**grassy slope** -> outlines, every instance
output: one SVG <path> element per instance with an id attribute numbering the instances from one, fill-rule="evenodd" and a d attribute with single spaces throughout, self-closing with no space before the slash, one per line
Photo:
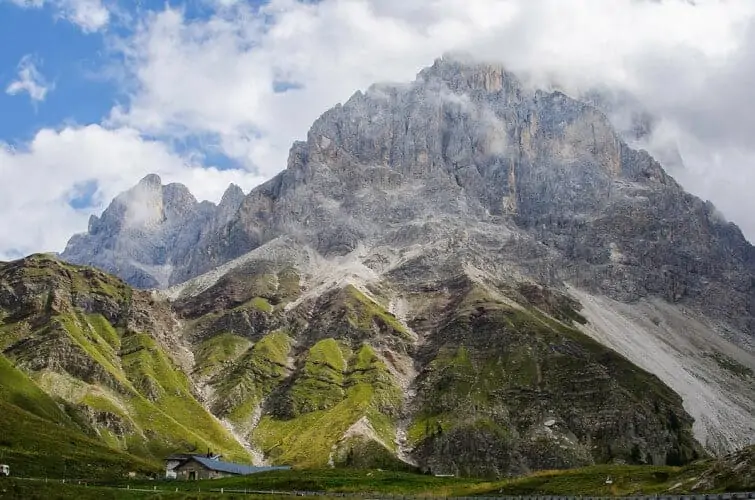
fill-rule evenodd
<path id="1" fill-rule="evenodd" d="M 392 452 L 395 433 L 395 425 L 390 413 L 401 404 L 401 392 L 383 362 L 376 357 L 371 347 L 364 345 L 354 352 L 333 339 L 324 339 L 308 350 L 303 368 L 284 397 L 288 404 L 288 416 L 265 415 L 254 433 L 255 440 L 275 463 L 287 463 L 305 466 L 324 466 L 346 431 L 360 419 L 365 418 L 382 448 Z"/>
<path id="2" fill-rule="evenodd" d="M 133 456 L 110 449 L 101 442 L 80 432 L 74 420 L 63 410 L 61 405 L 50 397 L 27 375 L 13 366 L 4 356 L 0 355 L 0 428 L 2 432 L 0 439 L 0 461 L 11 464 L 14 475 L 29 476 L 42 475 L 52 477 L 100 477 L 111 474 L 121 474 L 131 471 L 153 472 L 157 464 L 144 461 Z"/>
<path id="3" fill-rule="evenodd" d="M 292 340 L 284 331 L 275 331 L 265 336 L 252 346 L 250 342 L 241 343 L 240 337 L 236 337 L 232 344 L 247 348 L 226 368 L 217 372 L 210 382 L 215 391 L 215 401 L 213 408 L 216 414 L 227 418 L 239 429 L 245 433 L 250 429 L 255 410 L 288 373 L 288 356 L 292 346 Z M 213 356 L 220 357 L 217 346 L 212 349 Z M 226 340 L 221 344 L 230 345 L 232 341 Z M 208 351 L 206 342 L 204 352 Z"/>
<path id="4" fill-rule="evenodd" d="M 179 439 L 194 440 L 199 449 L 210 447 L 223 451 L 230 458 L 244 458 L 245 454 L 223 426 L 209 414 L 190 393 L 188 378 L 172 362 L 152 338 L 144 334 L 133 334 L 123 338 L 122 361 L 124 370 L 130 381 L 142 389 L 142 394 L 152 392 L 151 402 L 139 397 L 135 402 L 135 406 L 141 408 L 139 424 L 143 426 L 154 414 L 161 412 L 167 417 L 159 428 L 163 435 L 174 436 Z"/>
<path id="5" fill-rule="evenodd" d="M 483 442 L 496 442 L 502 464 L 517 457 L 506 457 L 506 451 L 521 443 L 529 446 L 529 440 L 516 435 L 523 429 L 533 428 L 540 416 L 529 413 L 536 407 L 530 399 L 530 394 L 551 395 L 548 404 L 562 415 L 578 410 L 587 415 L 601 410 L 590 406 L 588 393 L 601 393 L 603 398 L 612 397 L 618 405 L 664 418 L 657 406 L 682 412 L 681 402 L 675 399 L 675 394 L 658 380 L 579 332 L 535 310 L 517 310 L 496 300 L 483 290 L 471 287 L 454 307 L 454 314 L 437 335 L 436 342 L 442 344 L 417 381 L 422 404 L 408 432 L 409 443 L 431 449 L 442 439 L 468 440 L 470 435 L 478 435 Z M 626 441 L 619 442 L 612 437 L 599 444 L 612 447 L 607 454 L 600 450 L 590 452 L 583 446 L 564 447 L 572 443 L 541 438 L 535 443 L 541 449 L 536 454 L 563 458 L 563 464 L 546 464 L 546 468 L 572 467 L 591 464 L 593 457 L 597 461 L 608 461 L 610 453 L 630 461 L 633 451 Z M 693 456 L 691 435 L 686 428 L 678 430 L 680 453 L 687 459 Z M 566 393 L 579 404 L 572 407 L 561 395 Z"/>
<path id="6" fill-rule="evenodd" d="M 194 320 L 193 329 L 206 333 L 208 324 L 224 324 L 223 332 L 204 339 L 195 349 L 195 374 L 208 381 L 213 390 L 212 412 L 230 421 L 241 435 L 246 435 L 275 462 L 302 465 L 325 465 L 333 451 L 337 451 L 335 461 L 378 465 L 402 466 L 395 458 L 395 423 L 392 415 L 401 403 L 401 392 L 384 363 L 375 354 L 372 347 L 357 340 L 348 345 L 316 333 L 310 340 L 314 343 L 300 358 L 297 369 L 290 365 L 294 342 L 285 331 L 273 331 L 254 343 L 233 329 L 235 322 L 218 320 L 240 309 L 252 309 L 265 314 L 264 318 L 250 313 L 246 320 L 270 318 L 287 300 L 299 294 L 299 276 L 288 269 L 276 272 L 263 265 L 248 270 L 243 276 L 228 275 L 199 296 L 188 299 L 179 306 L 203 315 Z M 316 327 L 317 332 L 330 332 L 333 337 L 371 338 L 378 332 L 404 343 L 412 338 L 396 318 L 353 286 L 347 286 L 330 297 L 321 316 L 328 318 Z M 363 417 L 371 431 L 378 439 L 351 438 L 341 443 L 343 434 Z M 369 457 L 357 457 L 350 448 L 362 448 Z M 266 411 L 258 426 L 254 427 L 261 409 Z M 233 308 L 219 311 L 219 303 Z"/>
<path id="7" fill-rule="evenodd" d="M 89 437 L 73 429 L 52 423 L 6 402 L 0 400 L 0 427 L 3 431 L 0 441 L 0 461 L 11 465 L 13 475 L 36 477 L 55 477 L 96 478 L 112 476 L 120 476 L 130 471 L 149 473 L 155 472 L 159 466 L 156 462 L 148 462 L 134 456 L 111 449 L 99 441 Z"/>
<path id="8" fill-rule="evenodd" d="M 41 418 L 63 425 L 70 426 L 74 425 L 70 418 L 51 397 L 43 391 L 25 374 L 14 367 L 8 359 L 0 354 L 0 400 L 8 404 L 29 412 Z"/>
<path id="9" fill-rule="evenodd" d="M 133 333 L 117 336 L 113 327 L 104 327 L 104 317 L 94 322 L 98 327 L 93 327 L 88 318 L 78 314 L 71 314 L 60 317 L 59 321 L 68 335 L 89 357 L 101 366 L 120 386 L 120 390 L 111 390 L 96 382 L 85 383 L 71 377 L 56 377 L 53 383 L 44 385 L 48 391 L 66 398 L 72 404 L 89 406 L 95 412 L 108 412 L 117 416 L 131 431 L 121 438 L 104 431 L 110 443 L 140 455 L 157 458 L 174 451 L 214 448 L 233 458 L 244 458 L 246 454 L 230 435 L 196 400 L 190 392 L 188 379 L 174 364 L 163 350 L 148 334 Z M 109 343 L 104 339 L 109 338 L 115 345 Z"/>
<path id="10" fill-rule="evenodd" d="M 23 316 L 0 313 L 6 324 L 0 324 L 0 345 L 7 352 L 13 352 L 13 359 L 0 365 L 0 371 L 7 370 L 15 360 L 31 361 L 41 352 L 54 354 L 63 364 L 56 363 L 55 371 L 46 370 L 30 374 L 42 389 L 54 397 L 59 397 L 91 417 L 104 443 L 149 458 L 160 458 L 168 452 L 213 448 L 231 458 L 245 459 L 248 455 L 224 427 L 207 412 L 192 395 L 188 378 L 153 339 L 145 333 L 127 331 L 121 326 L 112 324 L 101 314 L 85 314 L 72 305 L 75 298 L 116 310 L 127 310 L 133 295 L 131 290 L 120 281 L 96 270 L 65 264 L 45 256 L 35 256 L 0 267 L 0 279 L 16 287 L 25 286 Z M 0 387 L 0 398 L 4 401 L 28 401 L 21 406 L 37 414 L 55 412 L 54 405 L 39 406 L 41 392 L 9 394 Z M 49 289 L 62 299 L 52 312 L 47 308 Z M 24 339 L 32 340 L 32 350 L 24 349 Z M 103 420 L 111 423 L 107 426 L 100 424 Z"/>
<path id="11" fill-rule="evenodd" d="M 412 338 L 400 322 L 382 306 L 376 303 L 352 285 L 347 285 L 340 293 L 339 298 L 346 313 L 347 320 L 354 329 L 361 330 L 371 330 L 374 324 L 384 325 L 397 335 L 411 342 Z"/>
<path id="12" fill-rule="evenodd" d="M 234 362 L 253 345 L 248 339 L 227 333 L 222 333 L 205 341 L 197 348 L 195 355 L 195 367 L 194 372 L 199 378 L 211 377 L 221 371 L 226 364 Z"/>

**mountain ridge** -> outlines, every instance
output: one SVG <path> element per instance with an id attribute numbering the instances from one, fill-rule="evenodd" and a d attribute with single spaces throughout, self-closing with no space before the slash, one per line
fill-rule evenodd
<path id="1" fill-rule="evenodd" d="M 690 431 L 692 420 L 681 406 L 681 398 L 653 376 L 563 323 L 582 318 L 570 309 L 574 302 L 552 296 L 553 311 L 563 322 L 529 307 L 543 301 L 528 287 L 526 307 L 462 276 L 446 284 L 452 291 L 451 304 L 429 338 L 419 324 L 407 326 L 384 306 L 378 290 L 346 285 L 294 305 L 301 292 L 281 269 L 274 285 L 269 279 L 274 263 L 236 275 L 249 287 L 238 296 L 239 306 L 213 311 L 144 297 L 115 313 L 110 302 L 107 276 L 88 268 L 71 267 L 42 256 L 0 267 L 0 284 L 13 284 L 18 273 L 52 285 L 47 294 L 52 320 L 38 318 L 38 298 L 17 287 L 0 302 L 4 315 L 1 328 L 4 354 L 48 394 L 78 409 L 87 425 L 110 445 L 152 458 L 213 435 L 213 449 L 239 450 L 227 440 L 234 436 L 265 461 L 310 467 L 337 466 L 412 468 L 479 476 L 501 476 L 545 468 L 562 468 L 603 462 L 615 457 L 636 462 L 683 464 L 703 454 Z M 239 284 L 227 280 L 197 298 L 211 303 Z M 201 411 L 204 406 L 229 425 L 228 434 Z M 156 315 L 165 306 L 178 312 L 179 330 L 172 319 Z M 635 419 L 631 433 L 610 414 Z M 602 404 L 571 391 L 603 394 Z M 109 311 L 134 320 L 100 319 Z M 53 326 L 61 335 L 33 328 L 36 324 Z M 181 349 L 191 352 L 189 364 L 182 368 Z M 105 344 L 121 341 L 120 350 L 111 354 Z M 495 336 L 486 340 L 475 333 L 481 327 Z M 470 441 L 485 445 L 485 460 Z M 39 345 L 55 346 L 40 357 Z M 578 385 L 564 386 L 564 380 L 581 379 Z M 490 353 L 491 342 L 502 350 Z M 159 408 L 171 408 L 169 418 Z M 66 282 L 75 276 L 72 290 Z M 151 433 L 134 432 L 152 427 Z"/>
<path id="2" fill-rule="evenodd" d="M 755 251 L 735 225 L 722 221 L 712 205 L 686 193 L 648 153 L 630 148 L 599 109 L 560 93 L 529 89 L 501 66 L 442 58 L 420 73 L 413 84 L 375 85 L 321 115 L 303 141 L 292 145 L 286 170 L 244 196 L 231 188 L 226 212 L 168 192 L 154 177 L 145 180 L 155 199 L 140 226 L 133 229 L 75 236 L 62 258 L 102 266 L 139 285 L 171 287 L 154 293 L 178 318 L 170 335 L 202 360 L 199 378 L 214 412 L 235 418 L 235 426 L 267 459 L 302 458 L 300 435 L 306 427 L 320 429 L 314 463 L 394 463 L 401 456 L 435 470 L 491 475 L 620 459 L 637 462 L 685 461 L 702 452 L 688 438 L 688 425 L 708 451 L 719 454 L 752 443 L 755 408 L 755 279 Z M 672 388 L 679 396 L 665 398 L 674 417 L 653 408 L 632 386 L 637 365 L 657 377 L 658 395 Z M 557 378 L 565 373 L 636 417 L 622 424 L 607 409 L 581 405 L 586 397 Z M 164 208 L 175 200 L 202 216 L 187 224 Z M 112 230 L 124 219 L 123 199 L 114 205 Z M 480 461 L 479 449 L 495 458 L 488 466 Z M 608 435 L 619 445 L 604 447 Z M 219 358 L 223 371 L 211 368 Z"/>

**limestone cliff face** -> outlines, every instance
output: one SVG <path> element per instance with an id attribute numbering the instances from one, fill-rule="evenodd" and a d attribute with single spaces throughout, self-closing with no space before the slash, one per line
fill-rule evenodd
<path id="1" fill-rule="evenodd" d="M 137 286 L 150 287 L 179 283 L 239 256 L 282 234 L 294 235 L 326 255 L 348 253 L 361 244 L 385 237 L 398 225 L 445 216 L 475 224 L 486 223 L 527 236 L 535 247 L 524 253 L 547 250 L 552 258 L 519 263 L 539 280 L 569 281 L 625 301 L 656 295 L 705 305 L 717 318 L 736 323 L 736 327 L 752 332 L 754 252 L 737 228 L 720 219 L 712 206 L 685 193 L 649 155 L 626 146 L 599 109 L 557 92 L 532 91 L 499 66 L 442 59 L 420 73 L 416 81 L 406 85 L 377 85 L 327 112 L 313 124 L 306 142 L 294 144 L 286 171 L 242 198 L 238 189 L 231 189 L 217 209 L 197 202 L 179 186 L 158 187 L 153 176 L 116 200 L 100 219 L 93 218 L 89 234 L 74 236 L 62 257 L 73 262 L 98 265 Z"/>
<path id="2" fill-rule="evenodd" d="M 680 463 L 702 453 L 699 443 L 717 454 L 752 442 L 755 407 L 755 251 L 736 227 L 719 218 L 712 206 L 684 192 L 652 157 L 627 145 L 598 108 L 562 94 L 529 89 L 502 67 L 443 58 L 405 85 L 376 85 L 321 115 L 305 140 L 293 144 L 286 170 L 245 196 L 232 188 L 217 209 L 195 202 L 178 187 L 160 187 L 152 177 L 111 206 L 86 234 L 74 237 L 63 257 L 112 270 L 137 286 L 177 284 L 161 293 L 179 320 L 171 334 L 195 354 L 190 377 L 205 390 L 207 407 L 234 427 L 262 459 L 311 465 L 415 465 L 436 471 L 492 475 L 618 460 L 640 463 Z M 145 191 L 151 201 L 136 227 L 126 227 L 128 200 Z"/>
<path id="3" fill-rule="evenodd" d="M 74 263 L 96 266 L 116 274 L 136 286 L 142 288 L 165 287 L 177 280 L 174 275 L 181 272 L 200 241 L 228 222 L 238 208 L 243 198 L 243 192 L 235 184 L 229 187 L 218 206 L 205 202 L 199 203 L 184 185 L 178 184 L 161 185 L 161 179 L 157 175 L 151 174 L 142 179 L 135 187 L 117 197 L 103 213 L 101 217 L 91 216 L 87 233 L 72 237 L 61 257 Z"/>

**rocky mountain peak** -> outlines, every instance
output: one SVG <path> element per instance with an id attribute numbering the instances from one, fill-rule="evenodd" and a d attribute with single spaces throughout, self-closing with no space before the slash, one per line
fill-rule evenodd
<path id="1" fill-rule="evenodd" d="M 159 175 L 152 173 L 142 178 L 138 183 L 139 186 L 150 187 L 156 190 L 161 189 L 162 185 L 162 181 Z"/>
<path id="2" fill-rule="evenodd" d="M 180 218 L 187 211 L 198 205 L 198 202 L 191 192 L 185 185 L 178 183 L 172 183 L 162 187 L 161 191 L 166 217 L 171 218 L 171 217 Z"/>
<path id="3" fill-rule="evenodd" d="M 238 185 L 231 183 L 224 193 L 218 206 L 233 206 L 238 207 L 245 195 L 242 189 Z"/>
<path id="4" fill-rule="evenodd" d="M 202 234 L 211 232 L 211 228 L 227 223 L 243 199 L 243 192 L 236 186 L 229 187 L 220 206 L 207 202 L 199 203 L 186 186 L 179 183 L 162 184 L 161 178 L 155 174 L 150 174 L 139 181 L 137 185 L 117 196 L 99 218 L 91 216 L 87 233 L 72 237 L 61 257 L 72 262 L 97 266 L 118 274 L 131 283 L 143 287 L 168 286 L 176 262 L 186 258 L 192 246 Z"/>
<path id="5" fill-rule="evenodd" d="M 505 235 L 518 234 L 519 251 L 511 256 L 513 266 L 525 268 L 525 273 L 555 284 L 573 281 L 625 301 L 651 295 L 718 303 L 717 312 L 753 327 L 747 319 L 754 303 L 745 298 L 733 302 L 712 291 L 725 289 L 734 277 L 751 275 L 753 249 L 737 230 L 711 216 L 705 203 L 685 193 L 652 157 L 627 145 L 601 110 L 560 92 L 530 91 L 515 76 L 498 65 L 445 56 L 421 72 L 412 84 L 377 84 L 329 110 L 313 123 L 306 140 L 293 145 L 286 170 L 246 195 L 231 186 L 213 215 L 199 209 L 156 237 L 142 238 L 146 245 L 161 249 L 130 260 L 145 269 L 171 264 L 170 276 L 157 282 L 175 284 L 226 263 L 282 235 L 293 236 L 325 256 L 342 255 L 388 240 L 398 247 L 429 242 L 460 230 L 469 234 L 470 228 L 491 225 L 485 232 L 501 233 L 499 249 L 511 244 Z M 87 258 L 75 258 L 81 263 L 111 263 L 115 258 L 102 250 L 114 246 L 106 238 L 83 245 Z M 169 250 L 167 234 L 185 234 L 187 244 Z M 736 286 L 744 295 L 751 293 L 743 282 Z M 155 178 L 142 181 L 153 186 Z"/>
<path id="6" fill-rule="evenodd" d="M 491 93 L 519 94 L 522 90 L 522 84 L 514 74 L 507 71 L 502 64 L 481 62 L 467 56 L 456 54 L 447 54 L 440 58 L 436 59 L 432 66 L 425 68 L 418 74 L 417 81 L 429 83 L 439 81 L 455 92 L 471 92 L 480 91 Z"/>
<path id="7" fill-rule="evenodd" d="M 133 187 L 117 196 L 99 218 L 95 216 L 90 217 L 89 226 L 89 233 L 104 233 L 112 235 L 126 229 L 144 231 L 155 231 L 164 224 L 182 218 L 186 212 L 190 211 L 199 204 L 187 187 L 181 184 L 175 183 L 163 186 L 160 177 L 155 174 L 150 174 L 142 179 Z"/>

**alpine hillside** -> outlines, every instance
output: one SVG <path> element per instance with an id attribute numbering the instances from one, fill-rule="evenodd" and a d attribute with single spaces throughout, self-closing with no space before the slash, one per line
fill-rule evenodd
<path id="1" fill-rule="evenodd" d="M 708 453 L 724 453 L 754 442 L 755 426 L 755 251 L 736 226 L 723 220 L 713 206 L 686 193 L 647 152 L 630 149 L 601 110 L 561 93 L 530 89 L 500 66 L 445 57 L 423 70 L 412 84 L 378 84 L 324 113 L 311 127 L 306 141 L 293 144 L 286 170 L 246 195 L 232 186 L 219 205 L 197 202 L 182 185 L 165 185 L 150 175 L 91 220 L 88 233 L 74 236 L 61 257 L 71 263 L 97 266 L 151 292 L 136 290 L 100 272 L 37 256 L 2 266 L 3 354 L 47 394 L 92 415 L 87 424 L 122 449 L 149 454 L 191 443 L 251 455 L 258 461 L 307 466 L 418 467 L 440 473 L 492 476 L 610 462 L 681 464 Z M 138 411 L 151 404 L 158 412 L 180 400 L 182 410 L 167 414 L 177 422 L 150 431 Z M 198 414 L 204 423 L 188 438 L 181 417 Z"/>

